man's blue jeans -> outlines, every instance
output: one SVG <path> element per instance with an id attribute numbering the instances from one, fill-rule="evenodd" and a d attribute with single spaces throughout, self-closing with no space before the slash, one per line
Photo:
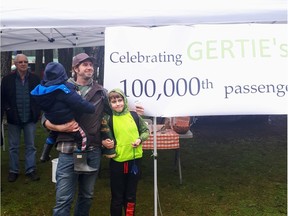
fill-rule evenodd
<path id="1" fill-rule="evenodd" d="M 91 206 L 94 193 L 94 188 L 98 174 L 98 172 L 91 174 L 76 174 L 74 171 L 74 165 L 73 154 L 69 154 L 59 153 L 58 163 L 56 173 L 56 205 L 53 210 L 53 216 L 70 216 L 70 212 L 74 197 L 78 186 L 78 195 L 74 213 L 75 216 L 89 216 L 89 211 Z M 87 152 L 87 162 L 90 167 L 97 168 L 99 171 L 101 156 L 101 152 L 100 147 L 92 151 Z"/>
<path id="2" fill-rule="evenodd" d="M 20 171 L 19 164 L 19 153 L 21 134 L 22 129 L 24 133 L 25 155 L 25 174 L 31 173 L 31 172 L 35 170 L 36 166 L 36 150 L 34 142 L 35 139 L 36 125 L 35 123 L 26 123 L 22 125 L 20 125 L 8 124 L 8 132 L 9 154 L 10 159 L 9 164 L 9 172 L 17 173 L 17 175 Z"/>

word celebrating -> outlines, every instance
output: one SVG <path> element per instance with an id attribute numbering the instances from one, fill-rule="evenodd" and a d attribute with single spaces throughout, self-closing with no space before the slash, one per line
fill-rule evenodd
<path id="1" fill-rule="evenodd" d="M 184 78 L 180 78 L 175 80 L 169 78 L 165 80 L 161 85 L 156 84 L 156 83 L 153 79 L 149 79 L 145 81 L 138 79 L 133 80 L 132 82 L 129 82 L 125 79 L 119 82 L 123 84 L 123 91 L 128 98 L 130 94 L 137 98 L 143 96 L 149 97 L 150 98 L 155 97 L 158 101 L 162 96 L 170 98 L 170 97 L 177 96 L 181 97 L 188 94 L 192 96 L 196 96 L 199 95 L 202 89 L 208 89 L 213 88 L 213 83 L 206 79 L 201 81 L 198 77 L 192 77 L 189 81 Z M 156 88 L 160 86 L 160 90 Z"/>
<path id="2" fill-rule="evenodd" d="M 139 52 L 134 53 L 136 54 L 131 54 L 130 52 L 122 53 L 122 54 L 118 52 L 112 52 L 110 55 L 110 61 L 113 63 L 172 63 L 170 62 L 175 63 L 176 66 L 180 66 L 182 63 L 182 55 L 180 54 L 166 54 L 165 50 L 163 53 L 153 54 L 152 55 L 142 54 Z"/>
<path id="3" fill-rule="evenodd" d="M 248 58 L 268 58 L 273 57 L 274 54 L 278 57 L 288 58 L 288 44 L 282 43 L 278 43 L 276 39 L 272 38 L 273 39 L 261 39 L 257 40 L 253 39 L 223 40 L 208 40 L 204 42 L 202 41 L 195 41 L 190 44 L 187 49 L 187 55 L 190 60 L 200 60 L 205 59 L 209 60 L 218 59 L 225 59 Z"/>
<path id="4" fill-rule="evenodd" d="M 275 85 L 271 84 L 267 85 L 259 84 L 261 85 L 247 85 L 239 86 L 241 85 L 231 86 L 224 86 L 225 92 L 225 99 L 228 99 L 228 95 L 233 94 L 245 94 L 270 93 L 277 93 L 275 94 L 279 97 L 284 97 L 288 91 L 288 85 L 285 85 L 281 84 Z"/>

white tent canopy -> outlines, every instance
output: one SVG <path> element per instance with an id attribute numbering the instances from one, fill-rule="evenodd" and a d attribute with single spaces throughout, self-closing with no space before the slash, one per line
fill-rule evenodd
<path id="1" fill-rule="evenodd" d="M 117 0 L 92 0 L 80 2 L 74 0 L 68 1 L 51 0 L 47 2 L 39 1 L 26 1 L 15 0 L 11 1 L 2 1 L 0 10 L 1 18 L 1 51 L 26 50 L 46 49 L 95 46 L 104 45 L 104 41 L 105 27 L 114 26 L 136 26 L 147 27 L 171 25 L 186 25 L 228 23 L 287 23 L 287 0 L 207 0 L 195 1 L 179 0 L 175 1 L 159 0 L 148 0 L 144 1 L 126 0 L 119 1 Z"/>

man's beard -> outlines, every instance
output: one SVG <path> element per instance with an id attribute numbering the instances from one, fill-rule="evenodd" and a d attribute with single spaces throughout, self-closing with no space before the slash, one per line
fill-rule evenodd
<path id="1" fill-rule="evenodd" d="M 93 77 L 93 73 L 89 76 L 85 75 L 84 77 L 83 75 L 83 79 L 87 81 L 88 80 L 92 79 Z"/>
<path id="2" fill-rule="evenodd" d="M 91 79 L 93 77 L 91 76 L 92 77 L 85 76 L 84 79 L 85 80 L 87 81 Z"/>

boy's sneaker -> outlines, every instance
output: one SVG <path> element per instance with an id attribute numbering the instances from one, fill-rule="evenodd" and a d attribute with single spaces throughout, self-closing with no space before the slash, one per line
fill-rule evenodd
<path id="1" fill-rule="evenodd" d="M 16 173 L 10 172 L 8 176 L 8 181 L 11 182 L 15 182 L 17 180 L 18 176 L 18 174 Z"/>
<path id="2" fill-rule="evenodd" d="M 104 148 L 102 150 L 102 155 L 106 157 L 107 158 L 114 158 L 116 155 L 115 149 L 114 148 L 110 149 Z"/>
<path id="3" fill-rule="evenodd" d="M 32 172 L 25 175 L 29 178 L 30 178 L 31 181 L 36 181 L 40 180 L 40 177 L 35 173 L 37 172 L 33 171 Z"/>

